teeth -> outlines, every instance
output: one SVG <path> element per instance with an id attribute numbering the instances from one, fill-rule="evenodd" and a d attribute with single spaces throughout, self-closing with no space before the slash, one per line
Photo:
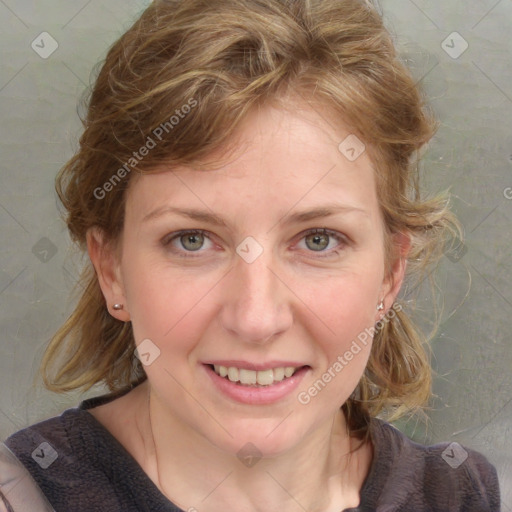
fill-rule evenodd
<path id="1" fill-rule="evenodd" d="M 291 377 L 293 374 L 295 370 L 295 368 L 291 367 L 285 367 L 284 369 L 284 373 L 285 377 Z"/>
<path id="2" fill-rule="evenodd" d="M 273 370 L 273 375 L 274 381 L 281 381 L 284 379 L 285 375 L 285 369 L 283 368 L 276 368 L 274 369 Z"/>
<path id="3" fill-rule="evenodd" d="M 228 370 L 228 379 L 233 382 L 237 382 L 239 379 L 239 371 L 237 368 L 233 367 L 229 367 Z"/>
<path id="4" fill-rule="evenodd" d="M 244 384 L 256 384 L 257 381 L 259 381 L 258 374 L 262 372 L 257 372 L 245 369 L 240 369 L 239 372 L 239 378 L 238 380 Z"/>
<path id="5" fill-rule="evenodd" d="M 219 365 L 214 365 L 214 371 L 222 377 L 227 377 L 232 382 L 239 382 L 244 385 L 253 385 L 267 386 L 271 385 L 275 382 L 279 382 L 293 375 L 297 368 L 293 367 L 281 367 L 267 370 L 257 371 L 246 369 L 239 369 L 235 367 L 227 367 Z"/>
<path id="6" fill-rule="evenodd" d="M 255 374 L 257 378 L 257 383 L 260 385 L 270 385 L 274 383 L 273 370 L 271 369 L 262 371 L 254 372 L 250 372 Z"/>

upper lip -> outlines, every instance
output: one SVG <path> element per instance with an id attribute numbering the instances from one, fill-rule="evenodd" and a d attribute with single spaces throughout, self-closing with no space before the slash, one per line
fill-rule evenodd
<path id="1" fill-rule="evenodd" d="M 204 361 L 203 364 L 210 365 L 215 365 L 227 367 L 235 367 L 241 369 L 246 369 L 256 371 L 260 371 L 270 369 L 285 367 L 293 367 L 298 368 L 306 365 L 302 363 L 294 361 L 268 361 L 268 362 L 259 364 L 251 362 L 240 360 L 211 360 L 209 361 Z"/>

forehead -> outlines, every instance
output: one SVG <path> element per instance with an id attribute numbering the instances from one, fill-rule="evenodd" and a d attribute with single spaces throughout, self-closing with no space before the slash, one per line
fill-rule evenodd
<path id="1" fill-rule="evenodd" d="M 323 203 L 359 206 L 371 211 L 378 207 L 372 162 L 360 139 L 344 124 L 329 118 L 329 112 L 297 105 L 296 111 L 268 106 L 251 112 L 241 124 L 233 141 L 234 150 L 225 159 L 221 151 L 211 154 L 205 163 L 218 162 L 209 171 L 195 166 L 159 167 L 152 173 L 134 177 L 127 197 L 127 214 L 133 219 L 146 217 L 153 209 L 167 205 L 198 206 L 208 209 L 221 208 L 225 213 L 246 214 L 260 210 L 277 213 L 290 210 L 297 206 L 318 205 Z"/>

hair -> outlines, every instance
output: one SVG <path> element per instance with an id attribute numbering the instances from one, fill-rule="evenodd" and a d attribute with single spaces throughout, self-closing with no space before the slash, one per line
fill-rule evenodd
<path id="1" fill-rule="evenodd" d="M 56 179 L 56 191 L 66 211 L 66 223 L 72 238 L 81 251 L 86 251 L 86 231 L 99 227 L 107 242 L 115 244 L 123 230 L 126 190 L 137 173 L 150 173 L 159 165 L 196 165 L 212 154 L 225 154 L 234 144 L 236 129 L 252 109 L 271 104 L 285 105 L 287 101 L 302 101 L 329 112 L 329 118 L 347 124 L 366 145 L 375 169 L 379 201 L 385 223 L 386 265 L 396 257 L 393 235 L 404 233 L 410 237 L 406 280 L 419 283 L 442 257 L 449 239 L 461 235 L 459 224 L 450 211 L 447 193 L 424 199 L 419 192 L 420 152 L 437 130 L 437 123 L 414 79 L 401 60 L 376 8 L 367 0 L 155 0 L 109 50 L 92 89 L 77 152 L 60 171 Z M 118 321 L 109 314 L 94 268 L 90 262 L 83 269 L 77 289 L 82 291 L 75 309 L 47 346 L 40 369 L 45 386 L 54 392 L 87 389 L 100 382 L 114 392 L 136 385 L 147 378 L 140 361 L 134 355 L 135 343 L 131 323 Z M 376 329 L 368 364 L 355 392 L 343 406 L 350 432 L 359 437 L 368 435 L 369 420 L 382 412 L 393 411 L 395 417 L 423 409 L 431 396 L 432 373 L 426 338 L 402 309 Z M 141 160 L 133 155 L 141 147 L 151 148 Z"/>
<path id="2" fill-rule="evenodd" d="M 5 508 L 6 512 L 14 512 L 13 508 L 12 507 L 5 496 L 0 489 L 0 502 Z"/>

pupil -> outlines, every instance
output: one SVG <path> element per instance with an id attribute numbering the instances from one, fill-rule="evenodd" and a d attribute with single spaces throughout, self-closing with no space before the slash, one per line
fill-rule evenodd
<path id="1" fill-rule="evenodd" d="M 202 235 L 198 234 L 193 234 L 182 237 L 182 239 L 184 247 L 190 250 L 194 251 L 200 249 L 202 245 Z"/>
<path id="2" fill-rule="evenodd" d="M 315 250 L 321 250 L 326 249 L 324 248 L 328 246 L 328 235 L 322 234 L 316 234 L 308 236 L 306 239 L 306 243 L 310 249 Z M 312 242 L 317 245 L 310 246 L 310 244 L 308 244 L 308 239 L 312 241 Z"/>

